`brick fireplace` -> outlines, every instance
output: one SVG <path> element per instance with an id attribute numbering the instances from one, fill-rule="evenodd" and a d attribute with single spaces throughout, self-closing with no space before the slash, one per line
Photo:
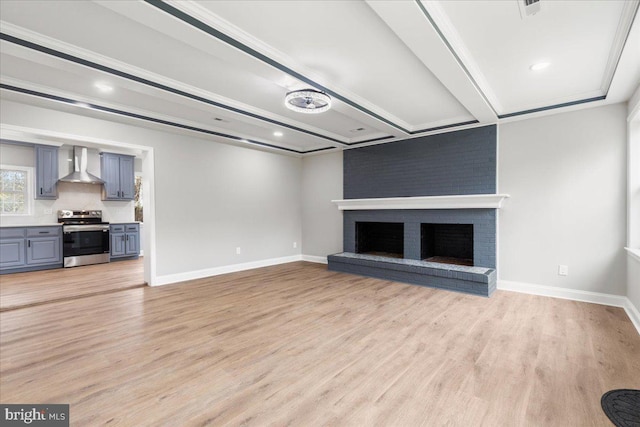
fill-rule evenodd
<path id="1" fill-rule="evenodd" d="M 496 134 L 495 125 L 419 138 L 412 140 L 344 151 L 344 200 L 334 201 L 343 212 L 344 229 L 343 242 L 344 252 L 328 256 L 329 269 L 350 273 L 489 296 L 496 288 L 496 236 L 497 212 L 506 196 L 496 194 Z"/>

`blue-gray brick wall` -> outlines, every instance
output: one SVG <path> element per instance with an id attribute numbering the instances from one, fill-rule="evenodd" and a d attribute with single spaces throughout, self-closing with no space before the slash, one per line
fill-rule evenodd
<path id="1" fill-rule="evenodd" d="M 404 258 L 417 260 L 421 259 L 421 224 L 425 223 L 440 224 L 472 224 L 474 228 L 474 265 L 489 268 L 496 268 L 496 209 L 434 209 L 430 210 L 381 210 L 343 211 L 343 236 L 344 252 L 356 252 L 356 222 L 404 222 Z"/>
<path id="2" fill-rule="evenodd" d="M 477 194 L 494 194 L 496 190 L 496 166 L 497 132 L 495 124 L 488 126 L 416 138 L 409 140 L 354 149 L 344 150 L 344 199 Z"/>

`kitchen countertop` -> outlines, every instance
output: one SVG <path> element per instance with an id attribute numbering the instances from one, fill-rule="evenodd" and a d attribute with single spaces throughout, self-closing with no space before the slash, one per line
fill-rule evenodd
<path id="1" fill-rule="evenodd" d="M 59 223 L 43 223 L 41 224 L 26 224 L 6 225 L 0 225 L 0 228 L 15 228 L 34 227 L 43 227 L 60 226 L 63 224 Z"/>

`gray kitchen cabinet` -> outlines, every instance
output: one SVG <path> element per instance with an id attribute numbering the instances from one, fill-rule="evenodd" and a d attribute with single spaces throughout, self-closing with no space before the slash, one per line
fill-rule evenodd
<path id="1" fill-rule="evenodd" d="M 111 246 L 111 259 L 134 259 L 139 257 L 140 249 L 139 244 L 140 240 L 139 235 L 139 224 L 135 223 L 129 223 L 125 224 L 111 224 L 110 228 Z"/>
<path id="2" fill-rule="evenodd" d="M 29 227 L 27 230 L 27 249 L 26 254 L 27 265 L 44 264 L 53 264 L 62 262 L 61 241 L 61 227 Z"/>
<path id="3" fill-rule="evenodd" d="M 101 155 L 101 177 L 105 182 L 103 187 L 102 200 L 123 200 L 128 201 L 134 199 L 134 186 L 135 182 L 134 163 L 134 157 L 132 156 L 103 152 Z"/>
<path id="4" fill-rule="evenodd" d="M 0 230 L 0 270 L 11 268 L 20 268 L 26 266 L 26 253 L 25 246 L 26 242 L 25 237 L 25 228 L 4 228 Z"/>
<path id="5" fill-rule="evenodd" d="M 58 147 L 42 145 L 35 145 L 36 171 L 35 199 L 58 199 L 57 187 L 58 177 Z"/>
<path id="6" fill-rule="evenodd" d="M 62 228 L 58 226 L 35 226 L 33 227 L 9 227 L 0 229 L 0 274 L 27 271 L 57 268 L 62 267 L 63 260 L 62 255 Z"/>

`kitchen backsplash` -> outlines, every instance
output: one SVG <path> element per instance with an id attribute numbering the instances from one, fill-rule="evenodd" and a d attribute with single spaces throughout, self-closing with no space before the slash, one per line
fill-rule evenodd
<path id="1" fill-rule="evenodd" d="M 55 200 L 34 200 L 32 214 L 28 216 L 3 216 L 0 220 L 3 226 L 57 223 L 57 211 L 62 209 L 81 210 L 103 210 L 103 220 L 107 222 L 134 222 L 134 202 L 112 201 L 101 201 L 102 185 L 96 185 L 58 182 L 58 192 L 59 198 Z"/>

